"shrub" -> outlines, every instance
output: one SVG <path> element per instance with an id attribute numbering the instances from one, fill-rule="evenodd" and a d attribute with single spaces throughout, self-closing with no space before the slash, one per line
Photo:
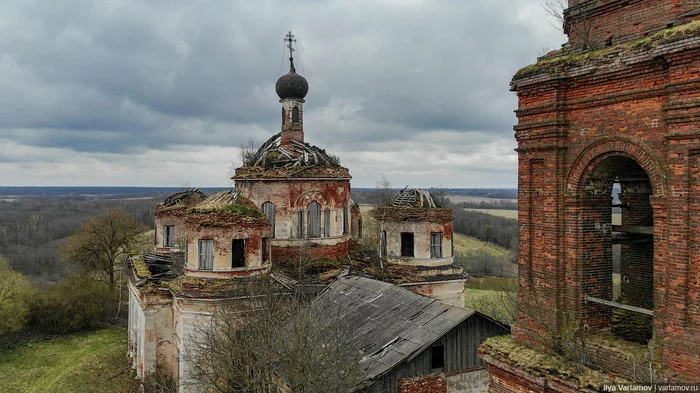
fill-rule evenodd
<path id="1" fill-rule="evenodd" d="M 99 328 L 116 321 L 115 316 L 118 303 L 118 292 L 111 290 L 109 284 L 95 280 L 83 275 L 74 275 L 65 279 L 58 284 L 45 290 L 34 298 L 31 308 L 31 321 L 34 328 L 50 333 L 61 334 Z"/>

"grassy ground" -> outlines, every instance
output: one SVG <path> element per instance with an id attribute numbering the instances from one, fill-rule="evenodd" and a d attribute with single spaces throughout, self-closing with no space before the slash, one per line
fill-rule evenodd
<path id="1" fill-rule="evenodd" d="M 481 312 L 496 320 L 511 325 L 514 321 L 516 301 L 516 296 L 515 292 L 507 292 L 498 290 L 480 289 L 467 288 L 465 296 L 465 307 Z"/>
<path id="2" fill-rule="evenodd" d="M 495 277 L 470 277 L 466 283 L 466 287 L 470 289 L 494 291 L 502 291 L 506 290 L 511 291 L 515 291 L 517 287 L 517 283 L 515 278 Z"/>
<path id="3" fill-rule="evenodd" d="M 448 196 L 451 203 L 455 204 L 459 204 L 463 202 L 473 202 L 477 203 L 482 202 L 486 202 L 493 203 L 498 201 L 517 202 L 517 199 L 511 199 L 491 198 L 481 197 L 462 195 L 457 195 L 449 194 Z"/>
<path id="4" fill-rule="evenodd" d="M 485 251 L 495 256 L 505 256 L 509 255 L 509 251 L 507 249 L 494 245 L 490 243 L 481 241 L 475 238 L 458 233 L 454 233 L 455 249 L 455 254 L 461 254 L 465 256 L 471 255 L 481 250 Z"/>
<path id="5" fill-rule="evenodd" d="M 139 387 L 127 356 L 127 329 L 120 327 L 27 343 L 10 352 L 0 356 L 0 391 L 7 393 L 21 392 L 26 393 L 63 393 L 99 392 L 122 393 L 137 392 Z"/>
<path id="6" fill-rule="evenodd" d="M 493 215 L 507 218 L 518 219 L 518 211 L 516 210 L 489 209 L 481 209 L 465 208 L 466 211 L 471 211 L 484 213 Z"/>

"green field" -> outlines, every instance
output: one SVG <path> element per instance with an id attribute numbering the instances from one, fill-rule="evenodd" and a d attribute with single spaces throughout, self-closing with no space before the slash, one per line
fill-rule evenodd
<path id="1" fill-rule="evenodd" d="M 58 393 L 104 392 L 127 393 L 139 391 L 139 384 L 131 367 L 131 362 L 127 357 L 127 330 L 120 327 L 26 343 L 11 351 L 0 355 L 0 390 L 5 393 L 43 393 L 47 392 Z"/>
<path id="2" fill-rule="evenodd" d="M 489 209 L 480 209 L 466 208 L 463 210 L 470 211 L 479 212 L 489 214 L 496 216 L 514 219 L 518 220 L 518 211 L 516 210 Z"/>
<path id="3" fill-rule="evenodd" d="M 455 250 L 455 254 L 460 254 L 464 256 L 472 255 L 483 250 L 495 256 L 508 256 L 511 252 L 506 249 L 487 242 L 482 241 L 475 238 L 458 233 L 454 233 Z"/>
<path id="4" fill-rule="evenodd" d="M 512 324 L 514 320 L 516 301 L 516 296 L 515 292 L 510 292 L 495 290 L 476 289 L 468 288 L 465 293 L 465 307 L 471 309 L 475 310 L 487 315 L 496 320 L 508 324 Z"/>

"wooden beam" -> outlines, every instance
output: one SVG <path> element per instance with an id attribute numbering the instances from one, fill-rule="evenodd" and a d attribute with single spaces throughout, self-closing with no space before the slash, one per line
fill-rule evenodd
<path id="1" fill-rule="evenodd" d="M 624 304 L 602 299 L 596 298 L 590 296 L 586 294 L 584 296 L 585 301 L 589 302 L 588 301 L 613 307 L 626 310 L 643 314 L 653 316 L 653 312 L 654 311 L 634 306 Z"/>

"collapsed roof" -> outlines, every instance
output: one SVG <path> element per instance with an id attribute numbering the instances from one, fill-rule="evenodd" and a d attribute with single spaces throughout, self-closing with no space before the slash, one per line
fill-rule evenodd
<path id="1" fill-rule="evenodd" d="M 246 158 L 244 165 L 249 167 L 256 166 L 268 168 L 311 166 L 323 166 L 338 167 L 340 164 L 338 157 L 328 154 L 325 150 L 301 141 L 290 140 L 290 145 L 283 147 L 281 144 L 281 132 L 268 139 L 254 154 Z"/>
<path id="2" fill-rule="evenodd" d="M 398 207 L 438 207 L 431 194 L 427 190 L 421 189 L 404 189 L 392 198 L 391 205 Z"/>
<path id="3" fill-rule="evenodd" d="M 199 188 L 194 188 L 178 192 L 168 197 L 162 202 L 157 206 L 160 208 L 164 208 L 178 206 L 188 206 L 192 204 L 195 204 L 202 200 L 206 198 L 206 196 Z"/>

